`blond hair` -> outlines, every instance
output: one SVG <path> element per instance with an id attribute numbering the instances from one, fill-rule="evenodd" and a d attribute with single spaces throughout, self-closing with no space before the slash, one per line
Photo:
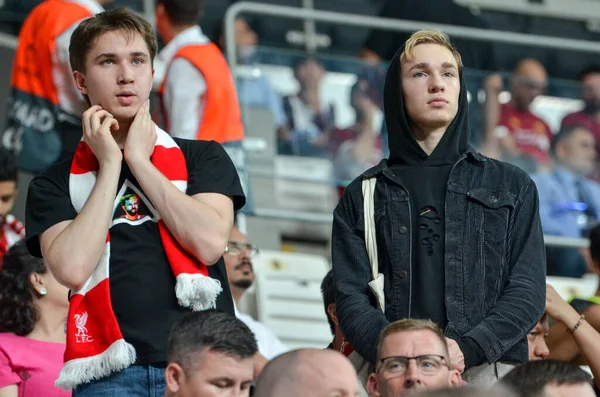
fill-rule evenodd
<path id="1" fill-rule="evenodd" d="M 436 44 L 444 47 L 451 51 L 457 63 L 459 71 L 461 71 L 463 67 L 462 59 L 460 54 L 451 44 L 449 36 L 442 32 L 431 30 L 419 30 L 421 31 L 414 32 L 406 42 L 400 57 L 401 64 L 411 61 L 415 55 L 415 47 L 422 44 Z"/>
<path id="2" fill-rule="evenodd" d="M 434 333 L 439 339 L 443 347 L 444 354 L 450 364 L 449 352 L 446 340 L 442 330 L 433 322 L 431 320 L 413 319 L 403 319 L 391 323 L 381 332 L 377 348 L 377 366 L 382 358 L 381 353 L 384 341 L 388 336 L 402 332 L 417 331 L 429 331 Z"/>

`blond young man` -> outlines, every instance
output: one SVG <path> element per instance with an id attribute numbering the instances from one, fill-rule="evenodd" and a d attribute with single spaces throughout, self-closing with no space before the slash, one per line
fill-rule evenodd
<path id="1" fill-rule="evenodd" d="M 542 316 L 545 304 L 545 252 L 539 216 L 537 190 L 528 175 L 516 167 L 483 156 L 469 146 L 468 102 L 461 58 L 445 34 L 434 31 L 420 31 L 413 34 L 392 61 L 388 70 L 384 92 L 384 107 L 389 136 L 390 156 L 375 167 L 365 172 L 349 185 L 334 212 L 332 235 L 332 256 L 337 313 L 342 333 L 356 350 L 372 364 L 376 364 L 378 336 L 389 323 L 404 318 L 430 319 L 445 332 L 453 365 L 472 383 L 488 383 L 509 370 L 513 364 L 527 362 L 527 335 Z M 362 180 L 375 178 L 374 212 L 379 268 L 384 277 L 385 313 L 378 309 L 368 284 L 372 278 L 369 258 L 365 245 Z"/>

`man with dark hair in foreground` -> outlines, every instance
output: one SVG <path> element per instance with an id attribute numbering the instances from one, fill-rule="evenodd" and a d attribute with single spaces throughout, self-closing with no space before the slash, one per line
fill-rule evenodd
<path id="1" fill-rule="evenodd" d="M 166 390 L 165 397 L 206 397 L 229 396 L 248 396 L 253 378 L 253 357 L 258 351 L 257 343 L 250 329 L 240 320 L 230 314 L 211 310 L 207 311 L 189 313 L 174 325 L 169 338 L 167 355 L 168 365 L 165 370 Z"/>
<path id="2" fill-rule="evenodd" d="M 568 397 L 572 396 L 583 397 L 594 397 L 595 393 L 592 387 L 590 375 L 574 364 L 562 362 L 554 360 L 541 360 L 527 363 L 517 367 L 510 372 L 501 381 L 500 383 L 510 387 L 522 397 L 544 397 L 548 396 L 557 397 Z"/>

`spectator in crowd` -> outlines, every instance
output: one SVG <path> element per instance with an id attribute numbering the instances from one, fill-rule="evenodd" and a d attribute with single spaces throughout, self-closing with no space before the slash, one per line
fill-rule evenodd
<path id="1" fill-rule="evenodd" d="M 334 127 L 335 118 L 333 105 L 323 102 L 321 95 L 321 83 L 325 73 L 325 69 L 321 62 L 314 58 L 307 58 L 299 61 L 294 67 L 294 76 L 299 83 L 300 89 L 298 93 L 284 98 L 284 108 L 289 127 L 279 134 L 279 153 L 306 156 L 325 156 L 329 136 Z"/>
<path id="2" fill-rule="evenodd" d="M 198 24 L 202 11 L 203 0 L 158 0 L 156 7 L 156 18 L 157 30 L 166 45 L 157 57 L 166 65 L 166 73 L 159 89 L 163 121 L 172 136 L 189 139 L 214 140 L 222 144 L 240 141 L 244 138 L 244 133 L 237 96 L 233 80 L 226 61 L 218 47 L 205 35 Z"/>
<path id="3" fill-rule="evenodd" d="M 18 175 L 16 162 L 14 156 L 5 149 L 0 146 L 0 270 L 2 267 L 2 259 L 10 247 L 25 237 L 24 225 L 14 216 L 11 213 L 18 193 L 17 186 Z"/>
<path id="4" fill-rule="evenodd" d="M 548 347 L 546 341 L 548 337 L 549 329 L 549 317 L 547 313 L 545 313 L 540 320 L 536 326 L 528 335 L 528 341 L 529 361 L 542 360 L 547 358 L 550 352 Z"/>
<path id="5" fill-rule="evenodd" d="M 375 373 L 370 375 L 367 389 L 371 397 L 390 397 L 409 394 L 421 390 L 462 386 L 462 381 L 459 371 L 453 368 L 446 340 L 440 328 L 429 320 L 423 320 L 405 319 L 389 324 L 382 333 L 378 344 L 376 368 Z"/>
<path id="6" fill-rule="evenodd" d="M 501 383 L 515 391 L 521 397 L 565 397 L 569 396 L 588 397 L 594 397 L 595 394 L 591 384 L 591 377 L 586 372 L 575 365 L 554 360 L 540 360 L 524 364 L 515 368 L 501 380 Z"/>
<path id="7" fill-rule="evenodd" d="M 597 222 L 600 216 L 600 184 L 587 177 L 593 169 L 597 158 L 594 136 L 587 128 L 579 126 L 569 126 L 561 130 L 554 138 L 551 149 L 555 159 L 555 168 L 550 172 L 531 175 L 539 191 L 540 213 L 544 234 L 578 238 L 587 236 L 590 230 Z M 586 260 L 578 248 L 547 247 L 548 264 L 548 275 L 568 277 L 581 277 L 587 270 Z"/>
<path id="8" fill-rule="evenodd" d="M 321 292 L 323 299 L 326 314 L 334 340 L 326 347 L 341 353 L 350 360 L 357 372 L 359 372 L 359 380 L 363 381 L 359 383 L 359 396 L 368 396 L 367 392 L 363 384 L 371 371 L 370 365 L 365 365 L 364 362 L 352 362 L 357 357 L 351 354 L 355 351 L 344 338 L 339 328 L 339 323 L 336 316 L 335 301 L 335 292 L 333 282 L 333 272 L 330 270 L 323 279 L 321 285 Z"/>
<path id="9" fill-rule="evenodd" d="M 17 204 L 16 217 L 24 217 L 24 206 L 27 187 L 33 176 L 58 160 L 72 156 L 81 137 L 81 114 L 85 107 L 85 102 L 73 81 L 69 58 L 69 45 L 71 35 L 81 20 L 103 11 L 103 6 L 114 0 L 45 0 L 38 3 L 25 20 L 18 37 L 18 45 L 14 56 L 11 80 L 11 90 L 7 114 L 7 124 L 0 145 L 18 154 L 18 166 L 21 173 L 19 189 L 23 197 L 23 205 Z"/>
<path id="10" fill-rule="evenodd" d="M 376 364 L 378 336 L 389 323 L 403 318 L 432 319 L 447 335 L 453 367 L 461 371 L 465 369 L 466 382 L 489 383 L 511 369 L 514 363 L 527 362 L 527 336 L 544 313 L 545 279 L 545 253 L 538 208 L 538 192 L 530 177 L 517 167 L 484 157 L 469 147 L 468 105 L 460 55 L 451 45 L 447 35 L 434 31 L 415 32 L 390 63 L 384 94 L 385 113 L 389 135 L 390 157 L 360 176 L 347 187 L 333 214 L 332 245 L 332 261 L 336 294 L 336 312 L 342 333 L 361 356 L 371 363 Z M 375 306 L 375 296 L 369 285 L 372 278 L 370 260 L 365 244 L 362 180 L 375 178 L 376 184 L 373 200 L 380 280 L 386 280 L 378 294 L 386 297 L 385 313 Z"/>
<path id="11" fill-rule="evenodd" d="M 24 243 L 18 243 L 10 249 L 4 259 L 4 265 L 0 273 L 0 397 L 38 397 L 42 396 L 55 397 L 72 395 L 57 388 L 53 385 L 62 367 L 65 344 L 65 324 L 69 305 L 67 289 L 56 281 L 45 265 L 42 259 L 32 257 L 27 251 Z"/>
<path id="12" fill-rule="evenodd" d="M 73 159 L 56 164 L 36 176 L 30 185 L 27 206 L 27 247 L 31 253 L 44 259 L 57 280 L 71 290 L 64 369 L 57 382 L 62 388 L 73 389 L 76 396 L 98 395 L 106 392 L 121 395 L 154 395 L 164 393 L 165 385 L 162 363 L 166 362 L 167 339 L 172 325 L 189 311 L 213 307 L 233 313 L 233 305 L 222 258 L 232 225 L 234 212 L 244 204 L 244 198 L 234 166 L 223 148 L 215 142 L 172 138 L 152 122 L 149 110 L 149 96 L 152 86 L 156 40 L 152 26 L 129 9 L 119 8 L 83 21 L 71 36 L 70 55 L 77 85 L 92 105 L 83 115 L 83 139 Z"/>
<path id="13" fill-rule="evenodd" d="M 239 173 L 244 191 L 248 192 L 248 185 L 245 164 L 245 154 L 242 147 L 244 132 L 240 108 L 234 82 L 228 65 L 221 51 L 203 32 L 198 23 L 203 10 L 203 0 L 158 0 L 156 4 L 156 24 L 158 33 L 166 45 L 157 57 L 166 67 L 166 72 L 158 90 L 160 113 L 160 121 L 166 130 L 174 137 L 188 139 L 213 140 L 223 145 Z"/>
<path id="14" fill-rule="evenodd" d="M 268 360 L 289 350 L 272 331 L 259 322 L 255 320 L 249 315 L 237 311 L 237 307 L 244 292 L 251 287 L 255 279 L 253 268 L 252 257 L 259 253 L 259 247 L 250 243 L 247 238 L 235 225 L 232 229 L 225 251 L 224 258 L 227 271 L 228 280 L 236 309 L 236 316 L 241 320 L 249 327 L 256 337 L 260 354 Z"/>
<path id="15" fill-rule="evenodd" d="M 239 69 L 236 78 L 236 87 L 243 114 L 246 106 L 251 106 L 269 110 L 273 116 L 274 127 L 280 136 L 287 133 L 287 120 L 284 111 L 282 98 L 275 90 L 268 77 L 257 68 L 254 68 L 248 72 L 244 69 Z M 237 62 L 241 65 L 254 66 L 257 61 L 258 36 L 251 26 L 244 18 L 238 17 L 235 21 L 235 39 L 237 55 Z M 213 35 L 213 39 L 222 50 L 225 51 L 224 26 L 224 22 L 220 22 L 215 28 Z"/>
<path id="16" fill-rule="evenodd" d="M 336 314 L 335 293 L 333 281 L 333 271 L 330 270 L 323 279 L 321 285 L 321 292 L 325 311 L 333 337 L 333 341 L 327 348 L 332 349 L 344 354 L 347 358 L 349 354 L 348 350 L 353 350 L 344 338 L 339 327 L 339 323 Z"/>
<path id="17" fill-rule="evenodd" d="M 253 380 L 253 358 L 258 350 L 256 341 L 252 332 L 242 321 L 227 313 L 209 310 L 205 311 L 189 313 L 175 323 L 169 337 L 167 354 L 168 364 L 165 371 L 166 397 L 217 397 L 221 396 L 236 397 L 248 396 Z"/>
<path id="18" fill-rule="evenodd" d="M 552 286 L 547 285 L 546 314 L 553 320 L 553 324 L 549 329 L 547 342 L 549 347 L 549 353 L 548 358 L 567 362 L 580 363 L 588 365 L 595 378 L 596 383 L 600 385 L 600 334 L 596 328 L 599 324 L 600 312 L 600 307 L 595 306 L 581 314 L 561 297 Z"/>
<path id="19" fill-rule="evenodd" d="M 278 397 L 283 396 L 290 397 L 323 396 L 333 395 L 347 397 L 355 397 L 358 393 L 358 382 L 355 371 L 349 361 L 340 353 L 327 349 L 322 350 L 316 349 L 301 349 L 284 353 L 268 363 L 258 379 L 254 395 L 258 397 Z"/>
<path id="20" fill-rule="evenodd" d="M 581 97 L 584 103 L 584 108 L 580 111 L 568 115 L 563 118 L 562 123 L 562 128 L 574 125 L 584 127 L 593 133 L 595 139 L 597 153 L 600 149 L 600 66 L 594 65 L 588 67 L 581 72 L 578 79 L 581 84 Z M 590 176 L 595 180 L 600 181 L 600 164 L 596 163 L 593 172 Z"/>
<path id="21" fill-rule="evenodd" d="M 377 120 L 377 114 L 380 110 L 377 105 L 377 100 L 372 96 L 377 95 L 377 91 L 370 87 L 370 82 L 366 79 L 360 77 L 351 90 L 350 97 L 350 103 L 356 114 L 355 124 L 345 129 L 337 129 L 333 131 L 330 142 L 337 181 L 343 182 L 352 180 L 368 169 L 380 162 L 383 157 L 382 145 L 380 133 L 382 127 L 376 124 Z"/>
<path id="22" fill-rule="evenodd" d="M 547 169 L 551 166 L 550 145 L 552 138 L 552 133 L 548 125 L 541 119 L 531 112 L 530 107 L 535 98 L 543 93 L 547 85 L 547 73 L 542 64 L 533 59 L 523 59 L 517 65 L 512 75 L 511 92 L 511 101 L 500 105 L 499 95 L 503 88 L 502 76 L 498 74 L 490 75 L 484 83 L 486 98 L 484 106 L 484 125 L 486 153 L 516 164 L 528 172 Z"/>

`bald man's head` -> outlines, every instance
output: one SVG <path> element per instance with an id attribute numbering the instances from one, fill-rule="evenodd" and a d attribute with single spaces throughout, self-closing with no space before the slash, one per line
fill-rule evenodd
<path id="1" fill-rule="evenodd" d="M 512 88 L 511 92 L 514 105 L 518 108 L 524 110 L 528 109 L 530 105 L 537 96 L 543 93 L 547 85 L 547 73 L 545 68 L 538 60 L 527 58 L 518 62 L 513 73 Z"/>
<path id="2" fill-rule="evenodd" d="M 317 397 L 330 395 L 334 393 L 341 397 L 353 397 L 358 395 L 358 380 L 354 369 L 348 359 L 338 352 L 328 349 L 324 350 L 314 349 L 300 349 L 283 354 L 270 361 L 261 372 L 254 395 L 258 397 L 277 397 L 281 396 L 294 397 L 312 396 Z"/>

